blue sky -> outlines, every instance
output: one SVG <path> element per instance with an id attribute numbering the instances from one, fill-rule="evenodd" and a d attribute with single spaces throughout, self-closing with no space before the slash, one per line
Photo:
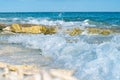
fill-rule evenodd
<path id="1" fill-rule="evenodd" d="M 81 12 L 90 11 L 119 11 L 120 13 L 120 0 L 0 0 L 0 12 L 49 12 L 53 11 L 51 12 L 62 11 L 81 11 L 79 12 L 83 11 Z"/>

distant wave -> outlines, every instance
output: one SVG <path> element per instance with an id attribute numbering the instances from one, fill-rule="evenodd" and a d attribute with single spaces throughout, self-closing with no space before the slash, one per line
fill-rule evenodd
<path id="1" fill-rule="evenodd" d="M 82 21 L 71 21 L 57 20 L 53 20 L 49 18 L 37 18 L 30 17 L 26 18 L 0 18 L 0 22 L 2 22 L 8 24 L 16 23 L 25 24 L 38 24 L 45 25 L 54 26 L 69 27 L 82 27 L 80 28 L 85 27 L 96 27 L 107 28 L 116 27 L 120 27 L 120 26 L 115 24 L 113 25 L 108 24 L 101 22 L 96 22 L 89 19 L 86 19 Z"/>

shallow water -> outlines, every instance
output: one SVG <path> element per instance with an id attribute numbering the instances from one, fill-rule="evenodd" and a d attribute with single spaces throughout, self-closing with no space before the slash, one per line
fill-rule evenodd
<path id="1" fill-rule="evenodd" d="M 38 66 L 43 66 L 58 68 L 72 69 L 76 71 L 75 76 L 80 80 L 120 80 L 120 34 L 112 34 L 104 36 L 105 35 L 92 35 L 84 34 L 76 36 L 70 36 L 66 34 L 58 33 L 53 35 L 33 34 L 23 34 L 17 33 L 12 35 L 2 34 L 0 36 L 0 48 L 1 52 L 3 52 L 0 56 L 0 61 L 3 61 L 8 62 L 14 64 L 34 64 Z M 63 28 L 70 28 L 77 27 L 81 28 L 90 27 L 114 28 L 118 27 L 118 31 L 119 33 L 120 23 L 120 13 L 59 13 L 49 13 L 43 14 L 45 13 L 40 13 L 36 15 L 38 13 L 7 13 L 5 14 L 0 14 L 1 18 L 0 19 L 1 22 L 5 22 L 9 24 L 12 23 L 30 23 L 34 24 L 51 25 L 55 25 L 59 26 Z M 7 53 L 6 47 L 11 49 L 11 53 L 8 51 Z"/>
<path id="2" fill-rule="evenodd" d="M 52 35 L 43 35 L 39 34 L 35 35 L 29 34 L 14 34 L 16 35 L 11 35 L 7 36 L 3 35 L 4 36 L 0 36 L 0 41 L 1 43 L 4 39 L 5 45 L 3 44 L 1 45 L 5 47 L 7 45 L 8 47 L 8 45 L 12 47 L 13 45 L 16 47 L 21 48 L 21 50 L 16 52 L 12 54 L 2 54 L 0 60 L 1 61 L 5 61 L 10 63 L 19 64 L 23 63 L 30 64 L 34 64 L 40 66 L 42 65 L 50 67 L 63 68 L 76 70 L 76 74 L 75 75 L 80 79 L 89 80 L 87 79 L 94 80 L 114 80 L 112 79 L 119 80 L 120 78 L 120 70 L 119 72 L 120 66 L 120 61 L 119 63 L 120 57 L 120 42 L 119 44 L 120 39 L 120 35 L 111 35 L 107 36 L 95 35 L 84 35 L 72 37 L 70 36 L 56 35 L 58 34 Z M 43 57 L 41 56 L 46 56 L 48 60 L 47 60 Z M 71 40 L 71 42 L 70 43 L 67 39 Z M 48 61 L 51 60 L 53 61 Z"/>

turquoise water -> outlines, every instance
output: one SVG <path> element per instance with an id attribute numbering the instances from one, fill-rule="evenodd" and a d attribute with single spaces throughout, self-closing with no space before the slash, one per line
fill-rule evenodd
<path id="1" fill-rule="evenodd" d="M 85 34 L 76 36 L 68 36 L 70 35 L 60 33 L 52 35 L 34 34 L 24 34 L 16 33 L 18 34 L 10 35 L 0 35 L 0 48 L 6 45 L 9 46 L 16 46 L 21 47 L 23 51 L 22 52 L 18 52 L 15 56 L 21 58 L 18 60 L 25 59 L 32 59 L 32 62 L 31 60 L 27 61 L 28 64 L 32 63 L 39 64 L 44 64 L 44 61 L 41 61 L 41 57 L 43 57 L 39 55 L 47 56 L 53 60 L 50 62 L 45 61 L 45 65 L 52 67 L 70 69 L 72 69 L 76 71 L 75 76 L 80 80 L 120 80 L 120 34 L 111 34 L 106 36 L 102 35 L 89 35 Z M 78 12 L 74 13 L 69 13 L 61 12 L 63 13 L 56 12 L 58 13 L 0 13 L 0 22 L 4 22 L 8 24 L 15 23 L 25 23 L 38 24 L 54 26 L 55 25 L 59 26 L 63 28 L 70 28 L 77 27 L 81 28 L 90 27 L 114 28 L 117 28 L 119 32 L 120 30 L 120 13 L 98 13 L 94 12 L 90 13 L 85 12 L 79 13 Z M 0 58 L 0 61 L 5 61 L 6 56 L 3 57 L 5 58 Z M 14 62 L 15 59 L 8 58 L 11 59 L 7 62 Z M 22 54 L 23 58 L 20 57 Z M 17 63 L 17 58 L 15 63 Z"/>
<path id="2" fill-rule="evenodd" d="M 42 13 L 38 12 L 34 13 L 35 12 L 23 13 L 25 12 L 21 13 L 23 12 L 19 13 L 0 13 L 0 22 L 13 22 L 13 23 L 15 22 L 22 23 L 22 21 L 26 21 L 28 22 L 30 20 L 34 20 L 34 19 L 38 21 L 43 19 L 44 21 L 44 19 L 52 21 L 60 20 L 65 21 L 69 21 L 67 22 L 72 21 L 83 21 L 87 19 L 94 23 L 98 24 L 113 25 L 120 25 L 120 13 L 118 12 L 40 12 Z"/>

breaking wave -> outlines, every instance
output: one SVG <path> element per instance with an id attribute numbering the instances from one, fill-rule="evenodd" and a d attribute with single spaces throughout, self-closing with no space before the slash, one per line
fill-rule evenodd
<path id="1" fill-rule="evenodd" d="M 119 27 L 119 25 L 113 24 L 114 25 L 107 24 L 103 22 L 99 22 L 93 21 L 89 19 L 86 19 L 82 21 L 69 21 L 59 20 L 55 20 L 48 18 L 39 18 L 30 17 L 26 18 L 0 18 L 0 22 L 6 23 L 9 24 L 15 23 L 26 24 L 38 24 L 45 25 L 54 26 L 69 27 L 95 27 L 108 28 L 115 27 Z"/>
<path id="2" fill-rule="evenodd" d="M 17 33 L 12 35 L 10 34 L 0 34 L 0 43 L 10 44 L 15 45 L 19 45 L 27 49 L 32 49 L 36 50 L 40 49 L 41 52 L 42 50 L 42 55 L 48 56 L 52 58 L 54 60 L 52 64 L 59 67 L 68 69 L 72 69 L 76 71 L 75 76 L 77 76 L 79 80 L 120 80 L 120 35 L 118 34 L 112 34 L 104 36 L 105 35 L 85 35 L 71 36 L 64 34 L 56 34 L 52 35 L 34 34 L 25 34 Z M 40 12 L 38 17 L 37 15 L 38 13 L 24 13 L 19 14 L 19 17 L 15 15 L 17 15 L 17 13 L 12 15 L 13 16 L 12 18 L 8 16 L 4 17 L 3 14 L 1 14 L 3 17 L 0 18 L 0 22 L 6 23 L 9 24 L 15 23 L 30 24 L 37 24 L 53 26 L 59 26 L 63 28 L 68 28 L 78 27 L 82 28 L 89 27 L 100 27 L 104 28 L 119 27 L 120 29 L 120 20 L 119 13 L 89 13 L 89 16 L 88 13 L 62 13 L 58 14 L 54 13 L 47 13 L 44 15 L 45 14 L 41 13 Z M 22 18 L 21 15 L 25 15 Z M 47 18 L 46 15 L 50 15 Z M 28 17 L 31 16 L 32 14 L 32 17 Z"/>
<path id="3" fill-rule="evenodd" d="M 120 78 L 120 61 L 119 63 L 120 57 L 120 36 L 118 35 L 110 35 L 106 37 L 98 35 L 96 37 L 95 35 L 91 36 L 78 36 L 72 37 L 65 35 L 56 35 L 58 34 L 52 35 L 46 35 L 38 34 L 34 35 L 28 34 L 18 34 L 14 35 L 4 37 L 2 36 L 1 35 L 0 40 L 1 42 L 3 40 L 11 44 L 14 44 L 21 45 L 26 48 L 35 49 L 40 49 L 42 50 L 42 54 L 45 55 L 52 57 L 54 60 L 54 62 L 53 62 L 56 66 L 61 65 L 62 68 L 73 69 L 77 72 L 76 73 L 75 75 L 81 80 L 119 80 Z M 98 40 L 100 39 L 104 41 L 102 41 Z M 94 39 L 95 41 L 93 41 Z M 96 43 L 94 42 L 96 41 Z"/>

